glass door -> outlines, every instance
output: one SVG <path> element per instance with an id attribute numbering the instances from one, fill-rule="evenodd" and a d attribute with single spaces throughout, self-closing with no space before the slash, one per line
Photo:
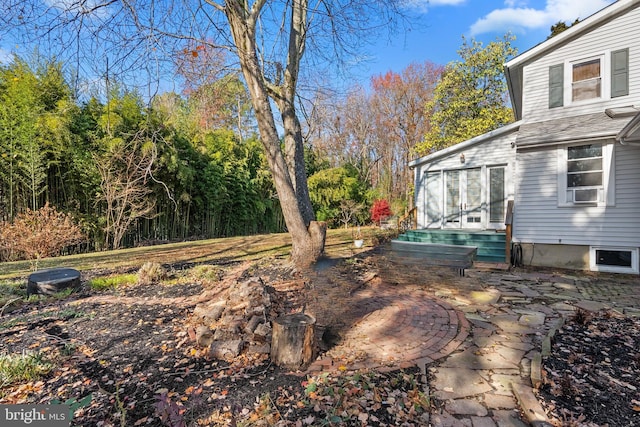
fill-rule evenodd
<path id="1" fill-rule="evenodd" d="M 462 220 L 465 228 L 480 228 L 482 225 L 482 193 L 481 170 L 479 167 L 474 169 L 468 169 L 464 171 L 464 178 L 462 182 L 465 187 L 464 196 L 462 202 Z"/>
<path id="2" fill-rule="evenodd" d="M 447 171 L 445 173 L 445 210 L 444 215 L 445 227 L 454 228 L 482 228 L 482 193 L 481 168 L 475 168 L 474 169 Z"/>
<path id="3" fill-rule="evenodd" d="M 457 170 L 445 172 L 445 210 L 444 215 L 445 227 L 461 227 L 461 213 L 462 207 L 460 197 L 460 179 L 461 171 Z"/>

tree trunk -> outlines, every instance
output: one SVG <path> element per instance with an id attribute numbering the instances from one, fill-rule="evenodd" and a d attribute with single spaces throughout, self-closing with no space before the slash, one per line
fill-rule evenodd
<path id="1" fill-rule="evenodd" d="M 271 356 L 272 361 L 278 366 L 292 370 L 305 369 L 313 360 L 315 353 L 315 334 L 314 330 L 315 320 L 313 317 L 302 313 L 296 313 L 279 317 L 273 322 L 272 331 Z"/>
<path id="2" fill-rule="evenodd" d="M 304 196 L 304 189 L 300 195 L 296 187 L 302 188 L 302 180 L 306 189 L 306 180 L 303 157 L 299 157 L 295 152 L 296 117 L 294 109 L 286 109 L 287 115 L 292 114 L 295 120 L 290 117 L 283 122 L 289 144 L 293 143 L 294 160 L 290 163 L 295 170 L 291 171 L 281 147 L 281 142 L 277 130 L 268 90 L 257 54 L 256 41 L 256 25 L 260 10 L 254 8 L 246 10 L 241 3 L 227 2 L 224 10 L 229 22 L 241 67 L 250 93 L 262 142 L 273 178 L 287 228 L 292 238 L 292 260 L 296 265 L 305 266 L 314 263 L 321 254 L 324 247 L 324 233 L 315 230 L 316 224 L 311 232 L 312 209 L 309 198 Z M 322 242 L 317 240 L 323 238 Z"/>

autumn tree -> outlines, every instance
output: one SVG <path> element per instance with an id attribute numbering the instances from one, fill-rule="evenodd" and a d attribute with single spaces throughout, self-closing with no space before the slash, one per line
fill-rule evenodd
<path id="1" fill-rule="evenodd" d="M 349 164 L 357 170 L 359 180 L 365 182 L 372 183 L 374 179 L 374 168 L 378 158 L 377 147 L 374 142 L 375 134 L 375 122 L 373 113 L 370 107 L 370 98 L 364 87 L 355 84 L 348 92 L 345 97 L 341 98 L 335 94 L 317 93 L 313 100 L 311 112 L 305 124 L 309 130 L 307 139 L 314 151 L 327 160 L 328 166 L 337 168 Z"/>
<path id="2" fill-rule="evenodd" d="M 425 154 L 447 147 L 498 128 L 513 121 L 514 117 L 508 102 L 508 93 L 506 81 L 503 71 L 503 64 L 516 54 L 516 50 L 511 44 L 513 37 L 507 33 L 503 39 L 491 42 L 486 47 L 472 39 L 469 43 L 464 37 L 462 46 L 458 52 L 462 60 L 448 63 L 442 77 L 435 90 L 434 100 L 426 107 L 431 114 L 431 129 L 417 148 L 418 153 Z"/>
<path id="3" fill-rule="evenodd" d="M 176 56 L 177 71 L 184 81 L 184 88 L 183 93 L 188 97 L 190 113 L 200 130 L 208 131 L 222 127 L 235 130 L 242 141 L 256 130 L 252 119 L 251 102 L 246 87 L 242 81 L 239 73 L 226 70 L 227 55 L 223 50 L 203 44 L 183 48 L 182 52 Z"/>
<path id="4" fill-rule="evenodd" d="M 396 1 L 343 0 L 335 2 L 296 0 L 285 2 L 274 0 L 232 0 L 199 2 L 143 0 L 136 2 L 87 2 L 83 0 L 71 0 L 50 5 L 37 0 L 15 0 L 13 7 L 5 8 L 0 16 L 4 33 L 14 39 L 16 27 L 20 27 L 26 39 L 23 43 L 43 43 L 50 40 L 53 46 L 75 46 L 75 50 L 59 50 L 60 55 L 73 55 L 80 71 L 98 65 L 98 70 L 87 70 L 99 75 L 118 75 L 120 81 L 140 78 L 141 71 L 147 71 L 146 77 L 167 75 L 167 57 L 183 50 L 185 40 L 192 40 L 195 46 L 202 44 L 232 51 L 248 88 L 267 162 L 271 171 L 287 228 L 292 237 L 292 261 L 302 265 L 315 261 L 323 251 L 325 234 L 322 225 L 316 222 L 309 195 L 305 173 L 303 140 L 297 102 L 302 78 L 314 72 L 325 72 L 335 65 L 343 55 L 356 52 L 373 32 L 388 24 L 392 15 L 398 10 Z M 158 86 L 145 85 L 153 96 Z M 89 58 L 110 58 L 92 63 Z M 282 140 L 278 130 L 283 129 Z"/>
<path id="5" fill-rule="evenodd" d="M 369 184 L 378 197 L 388 198 L 402 205 L 408 201 L 412 185 L 411 173 L 406 165 L 413 156 L 416 144 L 422 141 L 429 128 L 429 116 L 425 106 L 433 99 L 433 93 L 443 68 L 430 62 L 414 63 L 397 73 L 392 71 L 372 78 L 370 89 L 355 84 L 343 98 L 322 92 L 316 94 L 307 125 L 311 145 L 329 159 L 332 166 L 338 167 L 347 163 L 358 170 L 360 180 Z"/>
<path id="6" fill-rule="evenodd" d="M 439 80 L 443 67 L 427 61 L 423 63 L 413 63 L 398 73 L 389 71 L 383 75 L 375 76 L 371 79 L 372 92 L 369 105 L 375 119 L 376 135 L 375 145 L 380 156 L 382 165 L 380 181 L 382 185 L 381 193 L 385 198 L 404 193 L 407 199 L 412 183 L 412 175 L 407 166 L 414 154 L 414 148 L 424 137 L 429 130 L 429 116 L 426 110 L 427 104 L 433 100 L 435 87 Z"/>

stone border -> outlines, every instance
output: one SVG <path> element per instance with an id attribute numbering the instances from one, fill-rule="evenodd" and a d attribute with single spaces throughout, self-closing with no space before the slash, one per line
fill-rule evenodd
<path id="1" fill-rule="evenodd" d="M 511 383 L 512 390 L 521 409 L 523 415 L 530 425 L 534 427 L 552 427 L 551 423 L 540 403 L 533 393 L 533 389 L 537 389 L 542 383 L 542 358 L 550 355 L 552 339 L 560 328 L 565 324 L 565 318 L 561 317 L 552 327 L 542 341 L 541 352 L 534 352 L 531 364 L 530 380 L 533 387 L 529 387 L 521 384 Z"/>

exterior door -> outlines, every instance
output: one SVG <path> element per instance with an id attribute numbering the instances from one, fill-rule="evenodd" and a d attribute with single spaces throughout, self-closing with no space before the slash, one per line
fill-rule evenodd
<path id="1" fill-rule="evenodd" d="M 444 223 L 445 227 L 456 228 L 461 228 L 461 209 L 462 209 L 460 193 L 460 180 L 461 170 L 445 171 L 445 202 Z"/>
<path id="2" fill-rule="evenodd" d="M 452 228 L 482 228 L 482 193 L 481 168 L 475 168 L 473 169 L 445 171 L 445 208 L 444 217 L 445 227 Z"/>
<path id="3" fill-rule="evenodd" d="M 465 171 L 465 178 L 463 182 L 465 186 L 464 191 L 464 196 L 462 200 L 462 216 L 463 228 L 482 228 L 482 193 L 481 170 L 479 167 L 474 169 L 468 169 Z"/>

